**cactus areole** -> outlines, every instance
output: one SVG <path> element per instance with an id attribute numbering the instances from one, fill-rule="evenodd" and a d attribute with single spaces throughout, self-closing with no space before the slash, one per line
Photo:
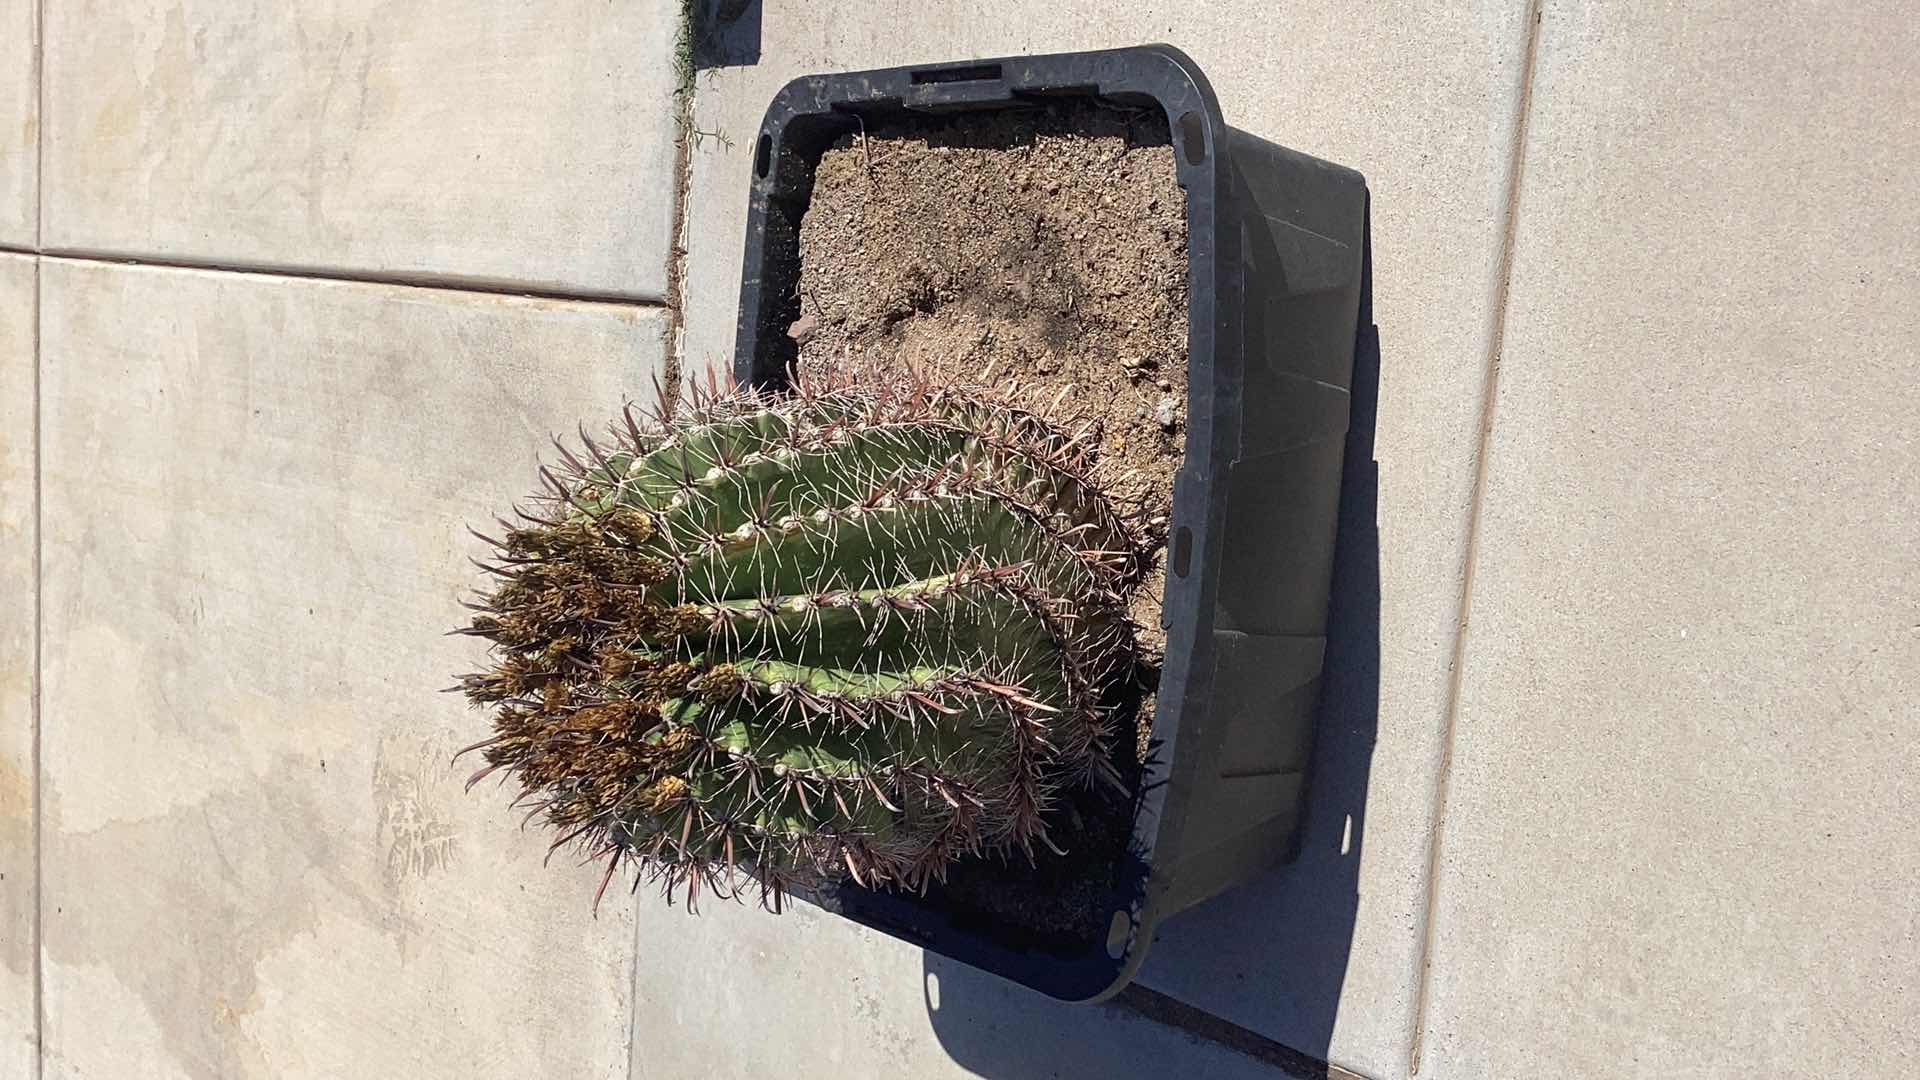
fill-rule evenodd
<path id="1" fill-rule="evenodd" d="M 472 748 L 486 759 L 475 779 L 509 773 L 531 813 L 553 827 L 555 849 L 572 845 L 606 862 L 601 891 L 624 862 L 687 900 L 757 882 L 762 901 L 848 879 L 870 888 L 923 889 L 957 859 L 981 853 L 1041 857 L 1071 841 L 1050 811 L 1068 785 L 1120 784 L 1109 751 L 1134 735 L 1109 691 L 1133 669 L 1135 644 L 1123 607 L 1146 558 L 1136 528 L 1090 482 L 1087 443 L 997 391 L 943 387 L 900 376 L 795 386 L 778 394 L 742 388 L 706 393 L 668 418 L 629 409 L 604 438 L 583 437 L 543 474 L 547 489 L 499 535 L 468 633 L 492 642 L 491 667 L 460 680 L 467 698 L 493 711 L 493 736 Z"/>

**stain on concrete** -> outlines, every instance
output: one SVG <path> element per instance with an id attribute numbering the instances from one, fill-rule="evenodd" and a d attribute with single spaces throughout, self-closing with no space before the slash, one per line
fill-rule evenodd
<path id="1" fill-rule="evenodd" d="M 32 784 L 29 772 L 0 753 L 0 966 L 16 977 L 31 978 L 33 955 L 32 939 L 33 853 Z M 12 1012 L 12 1004 L 0 993 L 0 1013 Z M 4 689 L 0 689 L 0 703 L 26 698 L 6 698 Z M 9 713 L 4 718 L 10 723 L 13 718 Z"/>
<path id="2" fill-rule="evenodd" d="M 856 975 L 851 978 L 852 1004 L 853 1012 L 870 1045 L 897 1075 L 910 1075 L 913 1055 L 918 1045 L 916 1038 L 889 1021 L 888 1017 L 895 1011 L 886 1007 L 877 994 L 870 989 L 863 987 L 861 977 Z"/>
<path id="3" fill-rule="evenodd" d="M 47 1028 L 49 1044 L 73 1047 L 100 1038 L 90 1003 L 63 992 L 62 967 L 103 967 L 144 1004 L 161 1037 L 164 1056 L 189 1077 L 274 1076 L 269 1060 L 248 1036 L 242 1020 L 260 1004 L 257 960 L 315 927 L 321 906 L 352 912 L 376 926 L 384 906 L 357 884 L 349 870 L 356 862 L 349 837 L 330 823 L 339 812 L 293 759 L 285 759 L 265 782 L 232 788 L 153 818 L 76 833 L 60 832 L 56 807 L 50 810 L 46 871 Z"/>
<path id="4" fill-rule="evenodd" d="M 0 757 L 0 825 L 11 825 L 30 817 L 32 797 L 32 783 L 27 772 L 5 757 Z M 0 696 L 6 693 L 5 685 L 0 685 Z"/>
<path id="5" fill-rule="evenodd" d="M 539 866 L 545 844 L 519 832 L 502 799 L 464 794 L 449 757 L 483 723 L 434 690 L 469 660 L 442 632 L 471 578 L 459 532 L 524 453 L 498 442 L 496 416 L 519 414 L 534 397 L 568 417 L 614 397 L 618 370 L 578 379 L 571 358 L 619 333 L 657 343 L 626 317 L 385 287 L 280 283 L 237 275 L 55 263 L 43 270 L 46 377 L 47 514 L 42 814 L 48 1076 L 623 1076 L 632 962 L 632 916 L 616 900 L 592 918 L 593 870 Z M 519 397 L 496 399 L 498 367 Z"/>
<path id="6" fill-rule="evenodd" d="M 385 870 L 388 887 L 396 892 L 403 882 L 424 877 L 450 866 L 457 855 L 459 834 L 443 801 L 449 797 L 447 760 L 451 755 L 434 744 L 390 735 L 383 740 L 373 771 L 373 795 L 378 811 L 375 845 L 386 852 Z"/>

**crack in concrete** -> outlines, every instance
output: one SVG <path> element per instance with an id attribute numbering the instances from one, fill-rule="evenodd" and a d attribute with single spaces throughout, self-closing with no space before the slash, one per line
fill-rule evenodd
<path id="1" fill-rule="evenodd" d="M 1294 1080 L 1370 1080 L 1363 1075 L 1330 1063 L 1142 985 L 1136 982 L 1123 989 L 1112 1001 L 1112 1005 L 1127 1009 L 1148 1020 L 1214 1043 L 1277 1068 Z"/>
<path id="2" fill-rule="evenodd" d="M 1445 705 L 1441 757 L 1435 783 L 1434 812 L 1426 870 L 1426 891 L 1408 1059 L 1410 1075 L 1418 1075 L 1422 1064 L 1426 1017 L 1432 981 L 1432 960 L 1440 874 L 1456 725 L 1463 680 L 1463 671 L 1483 503 L 1505 333 L 1537 56 L 1543 18 L 1543 0 L 1527 0 L 1527 34 L 1509 158 L 1502 238 L 1490 322 L 1478 435 L 1463 554 L 1463 569 Z"/>
<path id="3" fill-rule="evenodd" d="M 36 258 L 33 273 L 33 317 L 30 339 L 33 351 L 32 387 L 33 505 L 33 611 L 32 688 L 30 701 L 31 747 L 31 797 L 33 890 L 31 924 L 33 967 L 34 1062 L 36 1080 L 44 1076 L 45 1044 L 43 897 L 44 893 L 42 759 L 42 673 L 44 609 L 43 567 L 44 535 L 42 524 L 43 453 L 41 391 L 42 381 L 41 263 Z"/>
<path id="4" fill-rule="evenodd" d="M 507 280 L 468 278 L 457 275 L 357 272 L 351 270 L 214 260 L 111 249 L 48 247 L 28 247 L 0 244 L 0 253 L 127 266 L 238 274 L 289 279 L 375 285 L 394 287 L 643 308 L 665 308 L 665 300 L 614 292 L 544 288 Z"/>

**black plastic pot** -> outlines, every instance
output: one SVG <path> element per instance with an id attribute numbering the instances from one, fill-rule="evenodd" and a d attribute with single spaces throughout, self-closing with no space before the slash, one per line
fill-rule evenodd
<path id="1" fill-rule="evenodd" d="M 1064 1000 L 1097 1001 L 1119 991 L 1139 968 L 1158 921 L 1289 858 L 1298 821 L 1322 666 L 1367 219 L 1368 193 L 1361 175 L 1227 127 L 1206 77 L 1186 55 L 1166 45 L 802 77 L 774 98 L 755 142 L 735 375 L 756 384 L 779 384 L 797 351 L 785 330 L 798 318 L 799 228 L 821 156 L 841 135 L 905 114 L 1017 109 L 1071 95 L 1164 111 L 1171 131 L 1189 225 L 1188 431 L 1174 498 L 1164 611 L 1168 645 L 1152 733 L 1154 751 L 1137 798 L 1130 849 L 1108 895 L 1112 921 L 1101 939 L 1042 943 L 947 903 L 938 888 L 920 897 L 845 886 L 810 899 L 851 919 Z"/>

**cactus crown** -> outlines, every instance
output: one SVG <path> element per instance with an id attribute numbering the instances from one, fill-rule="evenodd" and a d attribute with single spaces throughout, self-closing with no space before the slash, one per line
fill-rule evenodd
<path id="1" fill-rule="evenodd" d="M 1137 531 L 1089 481 L 1089 443 L 1010 403 L 1018 388 L 964 390 L 897 376 L 799 385 L 783 393 L 711 388 L 669 420 L 627 412 L 601 442 L 585 436 L 543 475 L 547 489 L 493 544 L 493 587 L 479 598 L 468 632 L 493 642 L 491 667 L 460 680 L 468 699 L 495 711 L 478 778 L 506 769 L 558 833 L 554 848 L 575 842 L 608 862 L 601 891 L 624 859 L 694 901 L 703 887 L 727 894 L 742 871 L 776 907 L 784 890 L 850 878 L 866 886 L 922 889 L 960 855 L 1051 847 L 1046 813 L 1061 784 L 1117 781 L 1109 758 L 1110 690 L 1133 666 L 1133 635 L 1122 604 L 1144 567 Z"/>

